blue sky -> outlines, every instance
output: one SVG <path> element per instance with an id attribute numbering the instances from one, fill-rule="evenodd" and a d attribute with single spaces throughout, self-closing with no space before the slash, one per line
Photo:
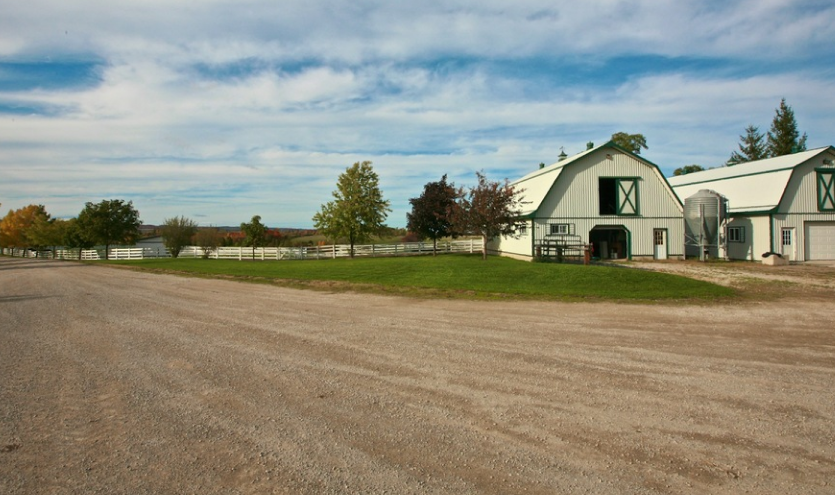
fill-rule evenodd
<path id="1" fill-rule="evenodd" d="M 695 163 L 707 167 L 723 165 L 749 123 L 766 132 L 782 97 L 791 105 L 810 148 L 835 144 L 835 5 L 830 1 L 776 0 L 728 1 L 423 1 L 419 2 L 310 0 L 99 1 L 94 0 L 6 2 L 0 21 L 0 201 L 3 213 L 35 202 L 57 217 L 75 217 L 86 202 L 113 199 L 132 200 L 145 224 L 184 214 L 204 225 L 237 225 L 258 214 L 269 227 L 311 227 L 313 214 L 330 198 L 339 174 L 356 161 L 371 160 L 393 209 L 387 223 L 405 227 L 408 199 L 420 194 L 424 184 L 446 175 L 458 185 L 472 185 L 479 169 L 492 179 L 519 178 L 542 163 L 554 163 L 563 147 L 568 155 L 583 151 L 590 140 L 600 145 L 616 132 L 643 133 L 650 147 L 642 154 L 669 175 L 679 166 Z"/>

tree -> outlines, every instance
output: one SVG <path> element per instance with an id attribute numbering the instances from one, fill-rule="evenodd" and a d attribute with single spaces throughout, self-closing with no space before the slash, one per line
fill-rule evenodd
<path id="1" fill-rule="evenodd" d="M 453 184 L 447 183 L 447 176 L 443 175 L 440 181 L 427 183 L 422 194 L 418 197 L 409 199 L 413 210 L 407 214 L 407 230 L 433 240 L 433 255 L 436 255 L 438 239 L 453 234 L 452 216 L 458 197 L 458 193 Z"/>
<path id="2" fill-rule="evenodd" d="M 203 253 L 202 258 L 207 259 L 212 251 L 216 250 L 221 243 L 223 237 L 220 230 L 216 227 L 199 228 L 193 238 L 193 242 L 201 249 Z"/>
<path id="3" fill-rule="evenodd" d="M 78 259 L 81 260 L 81 251 L 84 249 L 90 249 L 95 246 L 95 241 L 91 240 L 85 233 L 80 226 L 77 218 L 69 219 L 64 229 L 62 243 L 63 245 L 71 249 L 78 249 Z"/>
<path id="4" fill-rule="evenodd" d="M 49 247 L 53 248 L 52 252 L 53 258 L 55 254 L 55 248 L 66 245 L 67 232 L 71 225 L 70 221 L 62 219 L 52 219 L 45 216 L 41 216 L 36 219 L 27 232 L 27 236 L 30 245 L 39 249 L 45 247 Z"/>
<path id="5" fill-rule="evenodd" d="M 500 182 L 489 181 L 482 172 L 477 172 L 478 184 L 467 192 L 460 190 L 456 208 L 453 213 L 453 225 L 456 232 L 481 235 L 483 243 L 483 260 L 487 259 L 486 247 L 490 239 L 502 235 L 515 235 L 522 222 L 520 218 L 522 199 L 521 194 L 524 190 L 516 190 L 507 180 Z"/>
<path id="6" fill-rule="evenodd" d="M 139 237 L 139 212 L 133 207 L 132 200 L 126 203 L 122 200 L 104 200 L 98 203 L 87 202 L 78 217 L 78 226 L 81 236 L 88 242 L 105 246 L 105 259 L 108 259 L 110 245 L 117 244 L 134 244 Z"/>
<path id="7" fill-rule="evenodd" d="M 648 149 L 646 142 L 646 138 L 641 134 L 628 134 L 624 132 L 619 132 L 612 135 L 611 140 L 614 144 L 622 148 L 635 154 L 640 154 L 641 149 Z"/>
<path id="8" fill-rule="evenodd" d="M 266 245 L 268 228 L 263 224 L 261 222 L 261 215 L 256 215 L 252 217 L 251 222 L 241 224 L 241 230 L 245 235 L 243 243 L 246 246 L 251 246 L 253 251 L 253 258 L 256 247 L 262 247 Z"/>
<path id="9" fill-rule="evenodd" d="M 182 216 L 165 219 L 161 231 L 164 245 L 170 251 L 172 258 L 177 258 L 183 247 L 187 246 L 191 243 L 192 237 L 197 233 L 197 223 L 191 219 Z"/>
<path id="10" fill-rule="evenodd" d="M 771 158 L 790 154 L 806 150 L 806 144 L 807 136 L 805 133 L 800 137 L 797 124 L 792 108 L 786 104 L 785 98 L 782 98 L 779 108 L 775 109 L 775 116 L 768 134 L 767 145 L 768 154 Z"/>
<path id="11" fill-rule="evenodd" d="M 6 216 L 0 222 L 0 246 L 5 247 L 15 247 L 19 248 L 28 247 L 37 247 L 28 236 L 30 230 L 37 220 L 49 221 L 49 215 L 46 211 L 44 205 L 36 205 L 32 204 L 14 211 L 10 210 Z"/>
<path id="12" fill-rule="evenodd" d="M 365 241 L 373 235 L 378 235 L 384 227 L 384 222 L 390 209 L 390 202 L 384 199 L 378 184 L 379 180 L 370 161 L 356 162 L 338 177 L 337 189 L 332 193 L 334 200 L 322 205 L 321 210 L 314 215 L 313 220 L 316 228 L 329 239 L 347 238 L 350 245 L 350 256 L 354 257 L 354 247 L 356 243 Z"/>
<path id="13" fill-rule="evenodd" d="M 681 167 L 674 170 L 674 176 L 686 175 L 686 174 L 705 170 L 702 166 L 695 164 L 685 166 Z"/>
<path id="14" fill-rule="evenodd" d="M 727 166 L 732 166 L 739 163 L 760 160 L 768 157 L 768 149 L 763 141 L 765 136 L 759 132 L 758 127 L 750 124 L 745 130 L 746 134 L 740 137 L 739 152 L 734 151 L 727 163 Z"/>

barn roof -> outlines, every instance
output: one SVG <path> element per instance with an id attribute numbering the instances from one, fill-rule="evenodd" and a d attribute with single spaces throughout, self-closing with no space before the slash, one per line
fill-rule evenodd
<path id="1" fill-rule="evenodd" d="M 511 183 L 516 189 L 524 189 L 523 193 L 522 216 L 529 216 L 535 214 L 561 173 L 568 166 L 579 161 L 598 150 L 605 148 L 610 148 L 632 156 L 658 169 L 658 167 L 645 159 L 626 150 L 610 141 L 604 144 L 594 147 L 532 172 Z M 663 175 L 659 174 L 663 179 Z"/>
<path id="2" fill-rule="evenodd" d="M 835 150 L 830 146 L 773 158 L 738 164 L 730 167 L 722 167 L 668 178 L 668 181 L 682 202 L 700 190 L 705 189 L 716 191 L 728 199 L 730 213 L 759 213 L 771 211 L 778 207 L 793 172 L 796 167 L 829 150 Z"/>

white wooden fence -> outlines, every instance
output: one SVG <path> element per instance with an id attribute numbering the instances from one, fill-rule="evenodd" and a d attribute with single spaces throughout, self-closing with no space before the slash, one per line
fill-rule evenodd
<path id="1" fill-rule="evenodd" d="M 274 247 L 257 248 L 247 247 L 219 247 L 208 254 L 210 259 L 261 260 L 327 259 L 350 257 L 350 245 L 326 245 L 328 246 Z M 413 243 L 358 245 L 354 246 L 354 257 L 374 257 L 430 254 L 433 250 L 432 242 L 417 242 Z M 23 257 L 34 257 L 77 260 L 105 260 L 104 249 L 79 250 L 75 249 L 58 249 L 53 253 L 47 250 L 39 251 L 4 248 L 3 255 Z M 111 248 L 108 253 L 108 258 L 112 260 L 138 260 L 170 257 L 168 250 L 160 248 Z M 483 245 L 481 238 L 437 243 L 438 253 L 482 253 Z M 186 246 L 179 254 L 179 258 L 203 258 L 203 250 L 196 246 Z"/>

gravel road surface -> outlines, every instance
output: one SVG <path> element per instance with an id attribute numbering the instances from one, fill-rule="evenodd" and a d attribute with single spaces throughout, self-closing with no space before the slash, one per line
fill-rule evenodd
<path id="1" fill-rule="evenodd" d="M 720 305 L 638 305 L 634 304 L 446 301 L 295 290 L 271 286 L 153 274 L 69 262 L 0 258 L 0 493 L 5 494 L 272 494 L 462 494 L 670 494 L 835 494 L 835 301 L 818 298 Z"/>

